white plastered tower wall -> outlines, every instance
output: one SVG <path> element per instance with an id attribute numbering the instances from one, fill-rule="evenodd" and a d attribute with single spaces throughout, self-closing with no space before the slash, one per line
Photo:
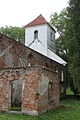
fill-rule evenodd
<path id="1" fill-rule="evenodd" d="M 47 25 L 45 24 L 41 25 L 32 26 L 25 28 L 25 44 L 28 48 L 29 47 L 34 50 L 45 55 L 46 53 L 47 55 Z M 34 33 L 37 29 L 38 33 L 38 38 L 36 39 L 34 39 Z"/>

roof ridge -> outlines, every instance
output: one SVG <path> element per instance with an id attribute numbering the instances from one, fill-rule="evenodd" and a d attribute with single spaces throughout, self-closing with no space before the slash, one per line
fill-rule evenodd
<path id="1" fill-rule="evenodd" d="M 47 24 L 48 23 L 44 17 L 43 17 L 41 13 L 38 17 L 23 27 L 28 27 L 36 25 L 45 24 Z"/>
<path id="2" fill-rule="evenodd" d="M 45 18 L 44 18 L 42 14 L 41 13 L 38 17 L 33 20 L 33 21 L 40 17 L 41 17 L 47 22 Z"/>

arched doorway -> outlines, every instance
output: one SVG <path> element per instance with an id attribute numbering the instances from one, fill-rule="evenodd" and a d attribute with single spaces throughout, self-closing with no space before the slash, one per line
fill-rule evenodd
<path id="1" fill-rule="evenodd" d="M 10 88 L 11 94 L 10 92 L 11 96 L 11 106 L 10 110 L 19 111 L 21 111 L 22 99 L 22 85 L 23 81 L 21 80 L 14 80 L 10 81 Z"/>

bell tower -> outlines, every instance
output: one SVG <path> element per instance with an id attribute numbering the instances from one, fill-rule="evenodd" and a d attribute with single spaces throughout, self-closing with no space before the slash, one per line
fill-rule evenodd
<path id="1" fill-rule="evenodd" d="M 55 52 L 55 31 L 53 27 L 48 23 L 42 15 L 39 15 L 36 19 L 29 23 L 30 24 L 25 25 L 25 45 L 30 48 L 42 54 L 47 55 L 48 53 L 48 49 L 50 49 L 50 50 Z"/>

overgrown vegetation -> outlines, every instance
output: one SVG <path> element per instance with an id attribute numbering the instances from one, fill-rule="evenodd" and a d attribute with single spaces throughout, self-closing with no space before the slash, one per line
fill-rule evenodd
<path id="1" fill-rule="evenodd" d="M 80 100 L 74 99 L 63 99 L 65 100 L 61 100 L 60 105 L 60 107 L 54 110 L 48 112 L 44 114 L 37 116 L 31 116 L 24 114 L 14 114 L 10 113 L 12 114 L 6 113 L 0 113 L 0 120 L 80 120 L 80 111 L 79 113 L 80 109 Z"/>

